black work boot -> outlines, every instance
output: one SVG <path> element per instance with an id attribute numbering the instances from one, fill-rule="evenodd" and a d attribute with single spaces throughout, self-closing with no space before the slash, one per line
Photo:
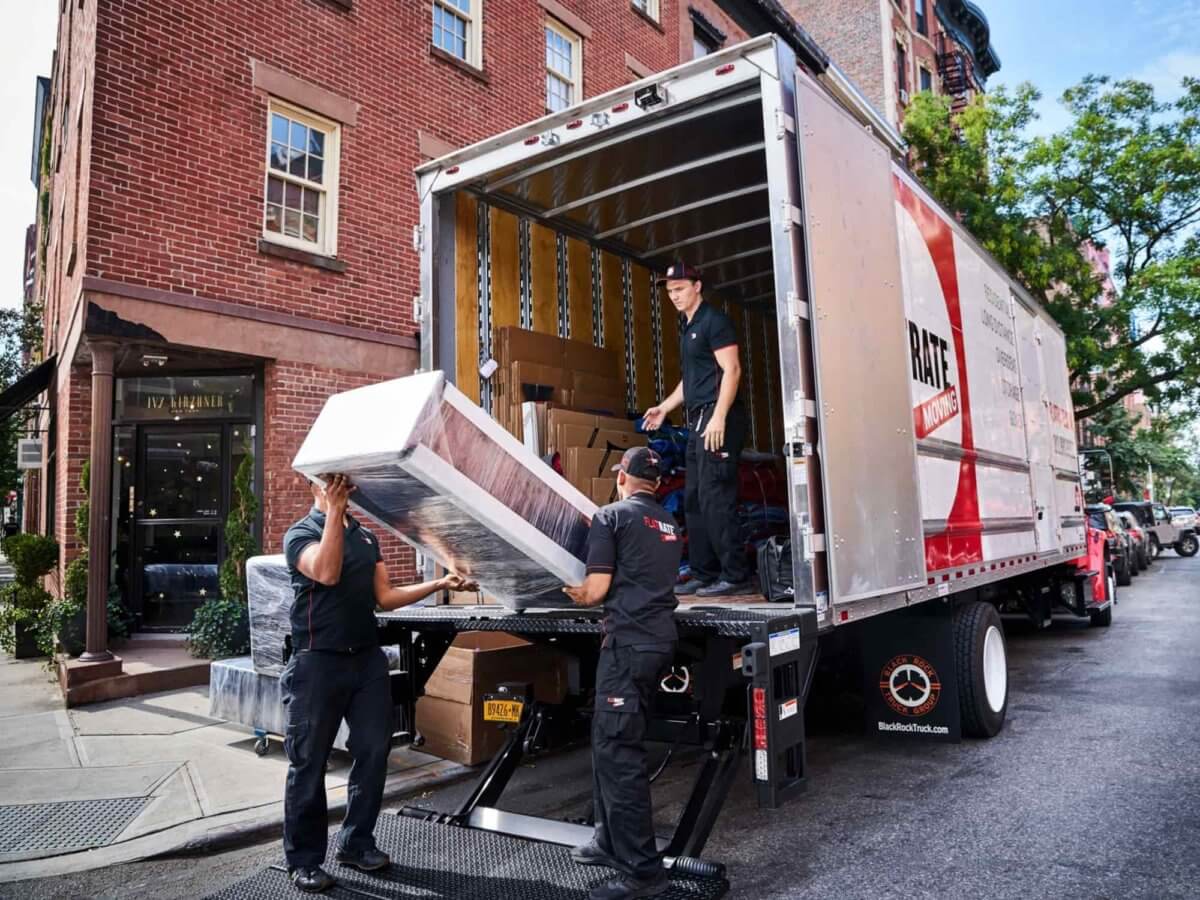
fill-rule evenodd
<path id="1" fill-rule="evenodd" d="M 319 893 L 327 890 L 336 884 L 336 880 L 328 873 L 319 867 L 296 867 L 289 869 L 288 875 L 290 880 L 298 890 L 310 893 Z"/>
<path id="2" fill-rule="evenodd" d="M 699 588 L 696 592 L 696 596 L 700 598 L 707 598 L 740 595 L 748 593 L 752 588 L 751 582 L 731 583 L 722 579 L 710 584 Z"/>
<path id="3" fill-rule="evenodd" d="M 624 869 L 612 856 L 610 852 L 605 851 L 594 839 L 585 844 L 574 847 L 570 850 L 571 860 L 580 865 L 590 865 L 605 866 L 616 869 Z"/>
<path id="4" fill-rule="evenodd" d="M 389 856 L 377 848 L 372 848 L 362 851 L 353 851 L 339 847 L 334 858 L 337 863 L 366 872 L 378 871 L 388 867 L 391 861 Z"/>
<path id="5" fill-rule="evenodd" d="M 621 874 L 593 888 L 588 895 L 589 900 L 628 900 L 656 896 L 665 892 L 669 886 L 669 880 L 664 869 L 659 869 L 655 875 L 641 878 L 628 874 Z"/>
<path id="6" fill-rule="evenodd" d="M 702 588 L 708 586 L 711 582 L 689 576 L 685 581 L 675 585 L 674 592 L 676 596 L 689 596 L 694 595 Z"/>

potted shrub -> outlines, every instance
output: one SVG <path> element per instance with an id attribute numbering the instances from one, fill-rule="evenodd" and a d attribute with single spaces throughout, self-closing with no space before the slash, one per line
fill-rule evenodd
<path id="1" fill-rule="evenodd" d="M 53 602 L 53 598 L 40 583 L 40 579 L 54 569 L 58 562 L 59 546 L 53 538 L 40 535 L 19 533 L 5 538 L 2 543 L 3 551 L 14 571 L 14 580 L 0 592 L 0 648 L 20 658 L 27 658 L 52 653 L 53 647 L 46 648 L 40 639 L 39 619 Z"/>

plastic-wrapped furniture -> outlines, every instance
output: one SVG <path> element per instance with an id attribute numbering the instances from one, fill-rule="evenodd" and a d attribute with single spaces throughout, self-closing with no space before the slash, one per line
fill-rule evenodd
<path id="1" fill-rule="evenodd" d="M 285 664 L 285 646 L 291 632 L 290 613 L 295 599 L 284 555 L 274 555 L 253 557 L 246 561 L 246 570 L 252 667 L 258 672 L 280 677 Z"/>
<path id="2" fill-rule="evenodd" d="M 585 541 L 596 506 L 444 379 L 441 372 L 428 372 L 365 387 L 330 397 L 293 461 L 294 468 L 314 481 L 329 473 L 345 473 L 355 486 L 350 505 L 447 568 L 477 580 L 486 592 L 512 608 L 569 601 L 557 590 L 562 583 L 580 584 L 584 578 Z"/>

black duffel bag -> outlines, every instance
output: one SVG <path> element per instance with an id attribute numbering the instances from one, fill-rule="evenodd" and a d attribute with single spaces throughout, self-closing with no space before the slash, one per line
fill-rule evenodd
<path id="1" fill-rule="evenodd" d="M 792 600 L 794 595 L 791 546 L 788 538 L 771 537 L 760 546 L 757 558 L 761 594 L 769 601 Z"/>

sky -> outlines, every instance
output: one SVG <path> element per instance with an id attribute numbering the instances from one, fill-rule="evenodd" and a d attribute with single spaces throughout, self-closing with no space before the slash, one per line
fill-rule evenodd
<path id="1" fill-rule="evenodd" d="M 1056 101 L 1062 91 L 1088 73 L 1139 77 L 1154 84 L 1161 97 L 1177 96 L 1182 74 L 1200 74 L 1200 0 L 976 0 L 991 23 L 993 45 L 1003 65 L 990 84 L 1031 81 L 1042 89 L 1043 130 L 1063 124 L 1066 116 Z M 35 218 L 36 192 L 29 178 L 35 77 L 49 74 L 56 33 L 58 4 L 47 0 L 0 0 L 5 28 L 0 31 L 0 109 L 8 110 L 0 131 L 0 305 L 17 306 L 21 301 L 21 271 L 25 229 Z"/>

